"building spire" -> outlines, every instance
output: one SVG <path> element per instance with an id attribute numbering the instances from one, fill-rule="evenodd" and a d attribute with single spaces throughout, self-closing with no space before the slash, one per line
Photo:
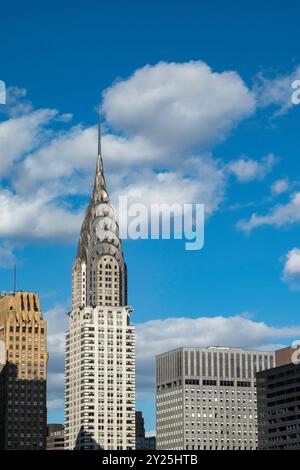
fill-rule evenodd
<path id="1" fill-rule="evenodd" d="M 119 230 L 114 209 L 110 203 L 109 195 L 107 191 L 102 160 L 101 139 L 101 118 L 99 111 L 98 134 L 98 145 L 97 166 L 91 198 L 87 208 L 84 221 L 82 225 L 78 246 L 76 262 L 74 266 L 74 273 L 81 276 L 84 271 L 81 271 L 83 265 L 91 274 L 94 272 L 96 264 L 102 256 L 111 256 L 115 258 L 120 268 L 120 282 L 121 286 L 116 296 L 122 306 L 127 305 L 127 280 L 126 266 L 123 254 L 121 240 L 119 236 Z M 89 286 L 84 287 L 86 294 L 82 291 L 80 300 L 77 295 L 80 290 L 77 284 L 82 282 L 82 278 L 77 279 L 73 287 L 73 305 L 80 306 L 85 304 L 92 305 L 94 301 L 94 294 L 96 287 L 91 290 Z M 97 302 L 104 301 L 105 295 L 100 297 Z M 89 282 L 90 276 L 86 274 L 86 282 Z M 115 303 L 115 294 L 111 300 Z"/>
<path id="2" fill-rule="evenodd" d="M 102 158 L 101 139 L 101 108 L 99 104 L 98 115 L 98 147 L 97 166 L 97 174 L 101 172 L 103 172 L 103 162 Z"/>
<path id="3" fill-rule="evenodd" d="M 98 115 L 98 156 L 102 155 L 101 154 L 101 109 L 99 104 Z"/>
<path id="4" fill-rule="evenodd" d="M 101 108 L 99 104 L 98 117 L 98 150 L 96 171 L 93 194 L 92 200 L 95 202 L 107 202 L 109 199 L 108 194 L 106 188 L 102 155 L 101 140 Z"/>

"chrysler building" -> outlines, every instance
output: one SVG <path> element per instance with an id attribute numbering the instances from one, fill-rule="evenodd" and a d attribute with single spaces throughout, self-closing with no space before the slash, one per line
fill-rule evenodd
<path id="1" fill-rule="evenodd" d="M 73 265 L 72 278 L 72 310 L 69 314 L 69 330 L 66 334 L 65 377 L 65 449 L 125 450 L 135 449 L 135 331 L 130 322 L 130 314 L 132 310 L 127 304 L 127 272 L 115 214 L 110 202 L 105 180 L 101 148 L 100 120 L 99 119 L 98 140 L 98 152 L 94 185 L 90 202 L 87 208 L 79 239 L 77 255 Z"/>

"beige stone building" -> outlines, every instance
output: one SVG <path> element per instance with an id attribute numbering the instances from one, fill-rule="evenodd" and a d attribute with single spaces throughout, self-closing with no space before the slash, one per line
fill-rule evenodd
<path id="1" fill-rule="evenodd" d="M 72 280 L 72 310 L 69 314 L 69 330 L 66 335 L 65 374 L 65 448 L 69 450 L 76 449 L 87 449 L 123 450 L 135 448 L 135 330 L 130 321 L 131 309 L 127 304 L 127 272 L 118 227 L 113 209 L 110 203 L 105 181 L 101 153 L 99 127 L 99 142 L 95 181 L 90 203 L 87 209 L 80 235 L 77 254 L 73 267 Z"/>
<path id="2" fill-rule="evenodd" d="M 46 423 L 47 419 L 46 404 L 46 392 L 47 364 L 48 358 L 46 341 L 47 329 L 46 322 L 42 316 L 39 299 L 36 294 L 28 292 L 18 292 L 10 294 L 2 294 L 0 298 L 0 363 L 0 419 L 0 449 L 46 449 Z"/>

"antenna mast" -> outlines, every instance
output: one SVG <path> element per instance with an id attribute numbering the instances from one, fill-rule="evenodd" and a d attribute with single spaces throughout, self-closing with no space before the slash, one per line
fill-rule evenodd
<path id="1" fill-rule="evenodd" d="M 15 295 L 16 292 L 16 264 L 14 264 L 13 277 L 13 291 Z"/>
<path id="2" fill-rule="evenodd" d="M 98 156 L 101 156 L 101 109 L 99 104 L 98 115 Z"/>

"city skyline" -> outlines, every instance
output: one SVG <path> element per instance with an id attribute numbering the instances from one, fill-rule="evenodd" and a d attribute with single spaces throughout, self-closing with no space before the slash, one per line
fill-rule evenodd
<path id="1" fill-rule="evenodd" d="M 96 110 L 100 100 L 103 111 L 103 148 L 109 193 L 114 201 L 117 194 L 140 194 L 137 200 L 204 203 L 206 207 L 205 242 L 203 250 L 187 253 L 182 240 L 125 240 L 123 246 L 129 268 L 128 303 L 134 303 L 133 319 L 137 333 L 137 409 L 143 411 L 147 431 L 155 429 L 154 359 L 156 354 L 182 346 L 203 347 L 217 345 L 251 348 L 274 349 L 300 338 L 299 302 L 300 274 L 299 212 L 300 164 L 298 159 L 300 107 L 292 104 L 292 82 L 300 77 L 300 61 L 297 44 L 299 6 L 282 8 L 277 1 L 272 8 L 273 22 L 269 22 L 269 10 L 255 0 L 247 10 L 214 2 L 218 16 L 208 3 L 188 2 L 182 12 L 179 3 L 153 2 L 142 11 L 134 1 L 127 12 L 119 1 L 116 15 L 115 7 L 91 1 L 75 5 L 71 16 L 68 8 L 62 6 L 55 30 L 53 26 L 59 4 L 46 5 L 44 14 L 38 10 L 34 19 L 28 11 L 18 18 L 10 4 L 1 7 L 6 21 L 0 31 L 1 59 L 0 79 L 6 83 L 8 105 L 0 105 L 0 263 L 1 291 L 12 291 L 12 265 L 18 263 L 17 289 L 37 292 L 41 299 L 43 316 L 49 324 L 48 422 L 63 421 L 63 368 L 64 338 L 71 301 L 70 269 L 76 252 L 77 238 L 92 185 L 97 141 Z M 14 37 L 9 29 L 13 20 L 17 31 Z M 99 17 L 105 19 L 99 32 Z M 21 39 L 25 53 L 20 54 Z"/>

